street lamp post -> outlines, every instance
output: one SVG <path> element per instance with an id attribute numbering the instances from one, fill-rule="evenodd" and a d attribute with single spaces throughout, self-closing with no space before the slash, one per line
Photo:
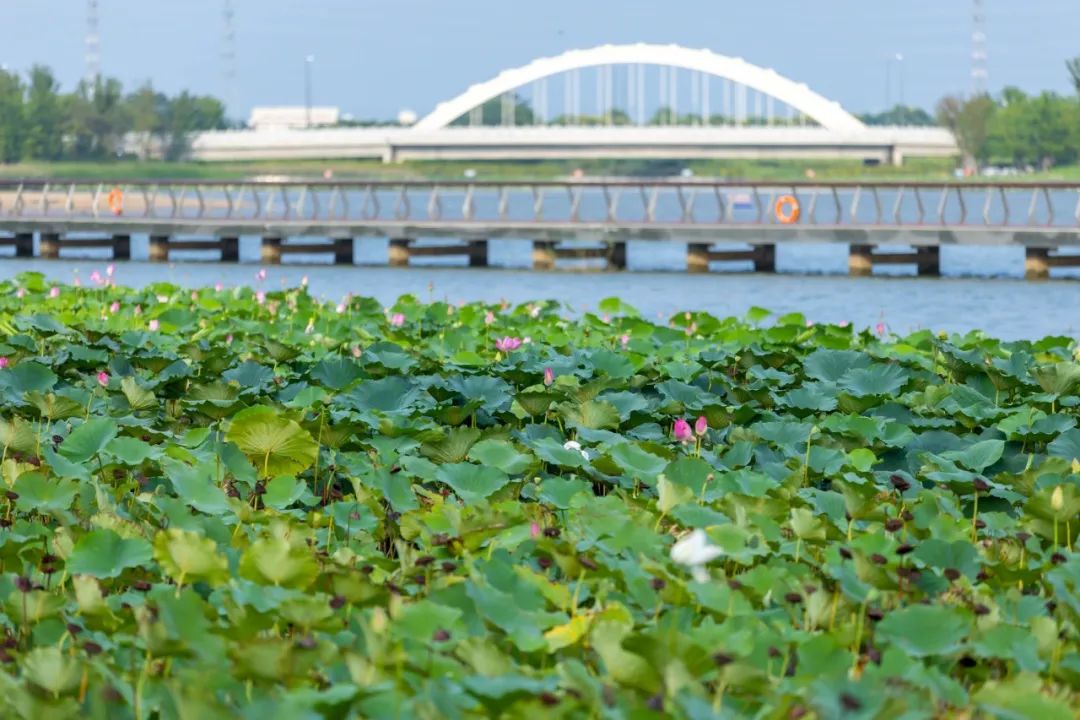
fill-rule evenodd
<path id="1" fill-rule="evenodd" d="M 305 97 L 306 119 L 306 127 L 310 128 L 312 124 L 312 69 L 315 59 L 314 55 L 307 55 L 305 59 Z"/>
<path id="2" fill-rule="evenodd" d="M 897 53 L 895 59 L 898 65 L 898 87 L 899 105 L 903 106 L 905 103 L 905 68 L 903 63 L 904 59 L 903 54 Z"/>

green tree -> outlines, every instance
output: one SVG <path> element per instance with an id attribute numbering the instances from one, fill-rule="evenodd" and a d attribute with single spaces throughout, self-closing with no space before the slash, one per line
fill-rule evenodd
<path id="1" fill-rule="evenodd" d="M 225 110 L 221 102 L 211 97 L 192 95 L 185 91 L 175 98 L 167 101 L 163 112 L 162 121 L 165 137 L 165 160 L 177 160 L 182 158 L 188 153 L 191 133 L 226 128 Z"/>
<path id="2" fill-rule="evenodd" d="M 499 126 L 507 124 L 505 115 L 504 96 L 500 96 L 484 103 L 479 110 L 479 124 L 485 126 Z M 513 124 L 525 126 L 532 125 L 536 122 L 535 115 L 530 103 L 515 93 L 507 104 L 512 106 Z M 472 113 L 466 113 L 453 122 L 452 126 L 469 126 L 472 122 Z"/>
<path id="3" fill-rule="evenodd" d="M 92 87 L 86 82 L 81 83 L 77 91 L 70 99 L 68 108 L 73 138 L 73 154 L 76 159 L 105 159 L 115 157 L 121 148 L 124 134 L 130 129 L 130 117 L 124 102 L 121 83 L 114 79 L 98 79 Z"/>
<path id="4" fill-rule="evenodd" d="M 31 159 L 49 161 L 61 160 L 64 150 L 65 117 L 58 84 L 51 70 L 45 66 L 35 65 L 31 70 L 25 106 L 25 116 L 28 120 L 23 141 L 23 157 Z"/>
<path id="5" fill-rule="evenodd" d="M 0 70 L 0 162 L 10 164 L 18 161 L 22 158 L 24 134 L 26 128 L 23 87 L 17 75 Z"/>
<path id="6" fill-rule="evenodd" d="M 164 134 L 164 117 L 168 109 L 169 101 L 165 95 L 154 90 L 148 81 L 138 90 L 128 96 L 125 101 L 130 119 L 132 132 L 136 134 L 136 141 L 140 149 L 139 154 L 142 158 L 149 158 L 154 152 L 155 141 L 161 140 Z"/>
<path id="7" fill-rule="evenodd" d="M 991 118 L 996 110 L 996 105 L 991 97 L 985 94 L 966 99 L 956 96 L 946 96 L 937 105 L 937 121 L 954 133 L 964 158 L 965 164 L 970 167 L 980 161 L 985 161 L 988 154 L 987 140 Z"/>
<path id="8" fill-rule="evenodd" d="M 916 107 L 902 105 L 898 105 L 881 113 L 869 113 L 861 115 L 860 119 L 868 125 L 877 126 L 932 126 L 936 124 L 934 117 L 924 109 Z"/>
<path id="9" fill-rule="evenodd" d="M 1075 89 L 1078 94 L 1080 94 L 1080 55 L 1066 62 L 1066 66 L 1068 70 Z"/>
<path id="10" fill-rule="evenodd" d="M 1077 126 L 1080 121 L 1080 104 L 1075 98 L 1066 98 L 1051 92 L 1045 92 L 1037 96 L 1029 96 L 1017 88 L 1004 89 L 1001 103 L 991 119 L 988 131 L 988 154 L 996 159 L 1017 165 L 1034 165 L 1046 170 L 1057 164 L 1073 162 L 1077 159 Z"/>

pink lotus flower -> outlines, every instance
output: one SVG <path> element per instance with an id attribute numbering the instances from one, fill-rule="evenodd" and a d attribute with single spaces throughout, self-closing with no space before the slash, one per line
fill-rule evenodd
<path id="1" fill-rule="evenodd" d="M 544 369 L 544 386 L 551 386 L 554 381 L 554 371 L 549 367 Z"/>
<path id="2" fill-rule="evenodd" d="M 541 529 L 538 523 L 532 522 L 530 525 L 530 536 L 533 540 L 541 535 Z"/>
<path id="3" fill-rule="evenodd" d="M 120 310 L 120 303 L 117 301 L 113 301 L 110 305 L 109 309 L 110 313 L 115 314 Z"/>
<path id="4" fill-rule="evenodd" d="M 484 318 L 484 325 L 492 325 L 495 321 L 495 317 L 493 312 L 487 311 Z"/>
<path id="5" fill-rule="evenodd" d="M 339 314 L 343 314 L 346 312 L 347 306 L 345 301 L 343 301 L 336 306 L 336 312 Z"/>
<path id="6" fill-rule="evenodd" d="M 49 294 L 49 298 L 58 298 L 60 294 L 60 288 L 57 286 L 55 286 L 50 289 Z"/>
<path id="7" fill-rule="evenodd" d="M 694 431 L 696 435 L 700 437 L 705 435 L 708 429 L 708 425 L 707 420 L 705 416 L 699 416 L 695 423 L 694 427 Z"/>
<path id="8" fill-rule="evenodd" d="M 234 339 L 232 334 L 228 334 L 226 338 L 226 343 L 227 345 L 231 345 Z"/>
<path id="9" fill-rule="evenodd" d="M 148 327 L 151 332 L 156 332 L 159 328 L 159 322 L 157 319 L 153 319 L 148 322 Z"/>
<path id="10" fill-rule="evenodd" d="M 106 275 L 110 278 L 114 276 L 115 272 L 115 264 L 109 264 L 106 268 Z"/>
<path id="11" fill-rule="evenodd" d="M 6 356 L 0 356 L 0 369 L 4 369 L 8 367 L 10 362 Z"/>
<path id="12" fill-rule="evenodd" d="M 510 352 L 519 348 L 522 344 L 521 339 L 507 336 L 496 340 L 495 345 L 497 350 L 501 352 Z"/>
<path id="13" fill-rule="evenodd" d="M 680 442 L 688 442 L 692 437 L 692 431 L 690 426 L 686 420 L 680 418 L 675 421 L 673 428 L 673 435 L 675 439 Z"/>
<path id="14" fill-rule="evenodd" d="M 263 281 L 267 278 L 267 273 L 265 269 L 260 269 L 255 276 L 258 281 Z"/>
<path id="15" fill-rule="evenodd" d="M 309 279 L 307 275 L 304 275 L 301 279 L 301 286 L 306 288 L 307 287 L 309 283 Z"/>
<path id="16" fill-rule="evenodd" d="M 90 279 L 94 284 L 98 285 L 102 285 L 105 281 L 103 277 L 99 272 L 95 270 L 90 275 Z"/>
<path id="17" fill-rule="evenodd" d="M 875 327 L 876 334 L 882 337 L 886 334 L 887 328 L 884 322 L 878 322 Z"/>
<path id="18" fill-rule="evenodd" d="M 215 291 L 220 293 L 223 289 L 223 283 L 219 282 L 217 282 L 214 287 Z"/>
<path id="19" fill-rule="evenodd" d="M 258 291 L 256 294 L 256 299 L 257 303 L 261 305 L 265 302 L 266 298 L 266 294 L 262 291 Z"/>
<path id="20" fill-rule="evenodd" d="M 16 297 L 21 299 L 24 298 L 26 293 L 25 288 L 19 287 L 16 292 Z"/>
<path id="21" fill-rule="evenodd" d="M 352 347 L 352 357 L 357 358 L 361 357 L 362 351 L 359 345 Z"/>
<path id="22" fill-rule="evenodd" d="M 620 343 L 623 349 L 627 347 L 631 337 L 627 334 L 623 334 L 620 338 Z"/>
<path id="23" fill-rule="evenodd" d="M 838 323 L 839 328 L 847 328 L 850 324 L 851 323 L 847 320 L 843 320 Z"/>
<path id="24" fill-rule="evenodd" d="M 399 312 L 392 315 L 389 320 L 390 325 L 394 327 L 400 327 L 404 325 L 405 321 L 405 316 Z"/>
<path id="25" fill-rule="evenodd" d="M 74 287 L 80 287 L 82 286 L 81 279 L 79 278 L 75 278 L 73 282 Z"/>
<path id="26" fill-rule="evenodd" d="M 198 292 L 194 290 L 191 293 L 190 298 L 192 302 L 196 302 L 198 299 Z"/>
<path id="27" fill-rule="evenodd" d="M 107 387 L 110 380 L 110 376 L 104 371 L 100 371 L 96 377 L 98 384 L 103 387 Z"/>

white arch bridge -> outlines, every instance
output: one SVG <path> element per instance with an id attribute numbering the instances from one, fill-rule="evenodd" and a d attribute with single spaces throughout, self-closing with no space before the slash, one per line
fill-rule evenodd
<path id="1" fill-rule="evenodd" d="M 206 133 L 195 137 L 191 151 L 196 159 L 213 160 L 311 158 L 460 159 L 652 158 L 850 158 L 900 164 L 906 155 L 949 156 L 958 153 L 953 135 L 941 128 L 869 127 L 837 103 L 772 70 L 706 50 L 667 45 L 635 44 L 575 50 L 505 71 L 441 104 L 411 127 L 233 131 Z"/>

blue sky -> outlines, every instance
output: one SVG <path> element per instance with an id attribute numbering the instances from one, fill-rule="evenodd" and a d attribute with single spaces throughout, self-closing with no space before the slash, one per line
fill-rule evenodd
<path id="1" fill-rule="evenodd" d="M 966 90 L 970 83 L 971 1 L 963 0 L 617 0 L 234 0 L 236 18 L 237 80 L 232 114 L 244 116 L 253 104 L 302 104 L 304 56 L 314 54 L 314 99 L 362 117 L 390 117 L 406 106 L 422 113 L 474 83 L 540 56 L 611 42 L 663 42 L 710 49 L 773 68 L 860 113 L 884 106 L 887 57 L 902 53 L 906 100 L 929 107 L 943 94 Z M 222 0 L 100 0 L 103 72 L 133 86 L 150 78 L 158 88 L 224 95 Z M 1071 91 L 1063 61 L 1080 53 L 1080 0 L 987 0 L 991 90 L 1012 84 L 1030 90 Z M 52 66 L 68 88 L 84 74 L 85 0 L 0 0 L 0 64 L 22 71 L 37 61 Z"/>

